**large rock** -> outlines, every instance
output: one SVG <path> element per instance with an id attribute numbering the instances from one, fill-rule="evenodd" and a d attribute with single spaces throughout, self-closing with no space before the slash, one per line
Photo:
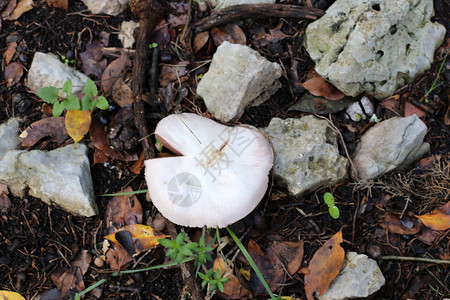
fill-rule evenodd
<path id="1" fill-rule="evenodd" d="M 263 4 L 261 3 L 274 4 L 276 0 L 210 0 L 209 2 L 217 9 L 225 8 L 226 7 L 235 5 L 248 4 Z"/>
<path id="2" fill-rule="evenodd" d="M 354 97 L 365 91 L 379 99 L 389 96 L 399 87 L 410 81 L 419 74 L 429 68 L 434 56 L 434 52 L 444 39 L 445 33 L 445 27 L 437 23 L 433 23 L 429 20 L 433 14 L 433 0 L 428 0 L 337 0 L 326 12 L 325 16 L 307 26 L 305 46 L 311 57 L 316 63 L 316 71 L 346 94 Z"/>
<path id="3" fill-rule="evenodd" d="M 215 118 L 223 122 L 235 120 L 241 117 L 246 107 L 250 105 L 258 105 L 271 97 L 282 84 L 277 80 L 281 75 L 281 67 L 276 63 L 271 63 L 257 52 L 249 47 L 227 42 L 223 42 L 218 48 L 213 57 L 211 65 L 208 71 L 200 82 L 197 89 L 197 94 L 203 98 L 207 107 L 210 112 L 215 114 Z"/>
<path id="4" fill-rule="evenodd" d="M 349 163 L 347 159 L 339 155 L 337 144 L 337 134 L 327 125 L 327 121 L 319 119 L 310 115 L 297 119 L 288 119 L 284 120 L 277 118 L 273 118 L 267 128 L 262 130 L 269 135 L 273 144 L 275 157 L 274 164 L 274 173 L 278 183 L 283 186 L 286 186 L 291 194 L 298 196 L 323 186 L 333 185 L 346 177 Z"/>
<path id="5" fill-rule="evenodd" d="M 82 0 L 83 2 L 87 7 L 93 14 L 107 14 L 113 16 L 115 16 L 121 13 L 127 9 L 131 0 Z"/>
<path id="6" fill-rule="evenodd" d="M 418 159 L 430 149 L 430 145 L 423 142 L 425 134 L 427 133 L 427 126 L 415 115 L 401 118 L 395 117 L 379 123 L 370 129 L 362 136 L 360 141 L 357 146 L 353 161 L 356 169 L 357 175 L 360 179 L 374 179 L 403 165 L 406 165 Z"/>
<path id="7" fill-rule="evenodd" d="M 59 57 L 53 54 L 48 54 L 40 52 L 36 52 L 29 70 L 26 84 L 29 89 L 36 94 L 43 87 L 47 87 L 52 86 L 60 89 L 67 80 L 71 78 L 73 87 L 72 90 L 73 93 L 79 92 L 83 90 L 85 83 L 88 77 L 87 76 L 71 67 L 64 64 Z"/>
<path id="8" fill-rule="evenodd" d="M 345 265 L 323 295 L 318 297 L 321 300 L 341 300 L 367 297 L 380 289 L 385 283 L 385 279 L 380 269 L 375 261 L 362 254 L 358 254 L 355 252 L 349 252 L 346 256 L 344 263 Z"/>
<path id="9" fill-rule="evenodd" d="M 19 123 L 17 118 L 11 118 L 5 123 L 0 125 L 0 161 L 4 157 L 7 152 L 11 150 L 15 150 L 19 148 L 21 143 L 18 133 L 19 129 Z"/>
<path id="10" fill-rule="evenodd" d="M 77 149 L 72 145 L 50 151 L 43 151 L 39 150 L 25 151 L 16 150 L 10 151 L 5 155 L 4 159 L 0 161 L 0 181 L 8 185 L 9 190 L 16 196 L 23 197 L 27 188 L 30 195 L 41 199 L 49 204 L 56 204 L 70 212 L 80 215 L 89 217 L 97 214 L 97 207 L 94 200 L 93 185 L 90 170 L 90 166 L 87 154 L 87 147 L 82 144 L 78 144 Z"/>

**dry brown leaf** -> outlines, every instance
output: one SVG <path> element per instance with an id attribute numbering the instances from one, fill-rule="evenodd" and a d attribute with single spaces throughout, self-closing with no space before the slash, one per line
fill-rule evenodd
<path id="1" fill-rule="evenodd" d="M 408 117 L 414 115 L 414 114 L 421 119 L 422 119 L 426 116 L 426 112 L 425 112 L 409 102 L 405 102 L 404 113 L 404 117 Z"/>
<path id="2" fill-rule="evenodd" d="M 181 25 L 185 25 L 187 22 L 187 14 L 183 14 L 178 16 L 170 15 L 168 21 L 168 22 L 172 27 L 176 27 Z"/>
<path id="3" fill-rule="evenodd" d="M 116 270 L 117 270 L 121 269 L 132 260 L 131 256 L 127 253 L 125 249 L 119 245 L 115 244 L 112 244 L 112 247 L 107 250 L 106 255 L 106 262 L 110 265 L 111 269 Z"/>
<path id="4" fill-rule="evenodd" d="M 68 9 L 68 0 L 46 0 L 49 7 L 56 8 L 60 8 L 66 10 Z"/>
<path id="5" fill-rule="evenodd" d="M 24 13 L 29 11 L 32 9 L 33 9 L 34 4 L 33 0 L 21 0 L 12 12 L 9 18 L 6 19 L 9 20 L 16 20 L 21 17 Z"/>
<path id="6" fill-rule="evenodd" d="M 280 287 L 280 285 L 283 281 L 284 277 L 284 270 L 281 262 L 276 254 L 269 248 L 266 253 L 262 252 L 258 244 L 254 241 L 250 240 L 248 244 L 248 251 L 250 255 L 255 262 L 261 272 L 266 280 L 270 288 L 273 292 L 277 291 Z M 265 289 L 256 275 L 253 272 L 250 278 L 249 287 L 253 294 L 258 295 L 264 295 L 267 293 Z"/>
<path id="7" fill-rule="evenodd" d="M 210 38 L 209 33 L 210 32 L 204 31 L 206 32 L 202 32 L 196 35 L 193 42 L 194 52 L 198 52 L 205 46 L 209 39 Z"/>
<path id="8" fill-rule="evenodd" d="M 90 130 L 90 138 L 96 148 L 98 149 L 106 155 L 114 159 L 126 161 L 136 161 L 138 158 L 136 154 L 131 154 L 123 153 L 123 154 L 116 150 L 111 148 L 109 145 L 107 135 L 105 131 L 101 128 L 103 127 L 98 120 L 94 119 L 92 122 Z"/>
<path id="9" fill-rule="evenodd" d="M 91 111 L 72 110 L 68 110 L 66 114 L 65 119 L 65 126 L 68 134 L 74 141 L 75 147 L 79 141 L 88 133 L 91 123 Z"/>
<path id="10" fill-rule="evenodd" d="M 64 117 L 49 117 L 37 121 L 31 124 L 27 129 L 23 131 L 20 137 L 22 141 L 22 146 L 27 147 L 31 147 L 35 145 L 38 141 L 45 137 L 51 137 L 53 141 L 54 141 L 60 145 L 69 137 L 65 127 L 65 122 Z"/>
<path id="11" fill-rule="evenodd" d="M 92 256 L 89 252 L 88 250 L 82 250 L 80 254 L 77 256 L 76 260 L 72 263 L 72 267 L 79 267 L 82 275 L 84 275 L 87 271 L 92 261 Z"/>
<path id="12" fill-rule="evenodd" d="M 13 42 L 7 43 L 7 48 L 4 53 L 5 64 L 8 65 L 9 65 L 16 51 L 17 46 L 17 42 L 15 41 Z"/>
<path id="13" fill-rule="evenodd" d="M 305 276 L 305 291 L 308 300 L 314 300 L 314 293 L 317 292 L 321 295 L 326 291 L 331 283 L 338 274 L 345 257 L 345 250 L 339 245 L 343 242 L 342 231 L 339 231 L 317 250 L 310 262 L 308 268 L 310 273 Z"/>
<path id="14" fill-rule="evenodd" d="M 8 5 L 1 11 L 0 15 L 1 19 L 7 19 L 11 14 L 13 12 L 17 5 L 17 1 L 15 0 L 9 0 L 8 3 Z"/>
<path id="15" fill-rule="evenodd" d="M 214 43 L 216 47 L 220 46 L 224 41 L 227 41 L 234 44 L 235 42 L 235 41 L 232 36 L 228 33 L 217 27 L 216 27 L 212 29 L 211 30 L 211 35 L 213 39 Z"/>
<path id="16" fill-rule="evenodd" d="M 214 260 L 213 269 L 215 272 L 218 268 L 220 271 L 221 277 L 225 277 L 230 280 L 224 283 L 224 292 L 217 292 L 218 296 L 223 299 L 242 299 L 247 296 L 248 296 L 249 292 L 240 284 L 236 276 L 234 276 L 231 267 L 220 257 L 218 257 Z"/>
<path id="17" fill-rule="evenodd" d="M 297 242 L 291 242 L 287 241 L 281 242 L 274 242 L 270 247 L 274 252 L 281 260 L 285 262 L 285 265 L 289 274 L 292 275 L 297 272 L 302 262 L 304 251 L 304 242 L 305 241 L 301 240 Z"/>
<path id="18" fill-rule="evenodd" d="M 103 50 L 104 46 L 103 42 L 99 41 L 94 41 L 86 45 L 86 50 L 80 53 L 80 57 L 82 64 L 82 69 L 84 74 L 88 75 L 93 75 L 97 78 L 101 78 L 104 71 L 107 66 L 107 59 L 103 57 Z"/>
<path id="19" fill-rule="evenodd" d="M 144 152 L 143 152 L 139 155 L 139 159 L 134 163 L 132 170 L 135 174 L 139 175 L 141 171 L 144 166 L 145 156 L 144 157 Z"/>
<path id="20" fill-rule="evenodd" d="M 143 219 L 143 214 L 142 207 L 139 201 L 135 195 L 122 195 L 118 196 L 113 196 L 108 202 L 106 207 L 104 221 L 105 219 L 105 227 L 109 229 L 112 225 L 115 228 L 120 228 L 126 225 L 130 225 L 135 224 L 142 223 Z M 131 192 L 133 191 L 131 187 L 127 187 L 123 192 Z"/>
<path id="21" fill-rule="evenodd" d="M 61 267 L 55 270 L 51 275 L 51 279 L 57 287 L 61 293 L 60 299 L 66 299 L 73 298 L 74 294 L 82 291 L 85 287 L 83 279 L 83 275 L 81 270 L 78 266 L 74 266 L 69 269 L 63 268 Z"/>
<path id="22" fill-rule="evenodd" d="M 235 44 L 246 45 L 247 41 L 247 39 L 245 34 L 241 28 L 237 25 L 232 23 L 230 23 L 219 28 L 230 35 L 233 39 Z"/>
<path id="23" fill-rule="evenodd" d="M 388 230 L 389 232 L 404 235 L 410 235 L 417 234 L 421 229 L 421 224 L 413 217 L 408 214 L 404 214 L 400 220 L 400 215 L 387 212 L 384 218 L 379 220 L 378 223 L 381 227 Z"/>
<path id="24" fill-rule="evenodd" d="M 424 243 L 431 246 L 442 234 L 442 232 L 441 231 L 433 230 L 425 226 L 419 233 L 414 235 L 415 238 Z"/>
<path id="25" fill-rule="evenodd" d="M 131 88 L 125 83 L 121 77 L 114 82 L 112 89 L 112 97 L 115 102 L 121 107 L 130 106 L 133 104 L 133 92 Z"/>
<path id="26" fill-rule="evenodd" d="M 324 97 L 329 100 L 341 100 L 345 95 L 335 87 L 323 78 L 312 68 L 307 74 L 307 78 L 305 82 L 299 84 L 309 91 L 312 95 L 316 96 L 320 96 Z"/>
<path id="27" fill-rule="evenodd" d="M 118 78 L 123 76 L 126 71 L 132 64 L 129 55 L 126 53 L 122 53 L 120 57 L 111 62 L 106 68 L 103 73 L 101 79 L 101 83 L 102 89 L 107 96 L 111 93 L 113 84 Z"/>
<path id="28" fill-rule="evenodd" d="M 20 80 L 23 75 L 23 68 L 21 64 L 17 62 L 14 62 L 5 67 L 4 74 L 4 79 L 5 77 L 7 87 L 11 87 L 15 85 L 20 82 Z"/>
<path id="29" fill-rule="evenodd" d="M 420 216 L 415 216 L 418 218 L 423 222 L 425 226 L 434 230 L 446 230 L 450 228 L 450 202 L 449 200 L 446 204 L 437 208 L 431 212 Z"/>
<path id="30" fill-rule="evenodd" d="M 98 164 L 102 164 L 109 161 L 111 158 L 105 154 L 100 150 L 96 148 L 95 148 L 94 152 L 93 163 L 92 165 Z"/>
<path id="31" fill-rule="evenodd" d="M 104 237 L 115 244 L 120 244 L 115 237 L 118 232 L 126 231 L 130 233 L 136 250 L 138 252 L 144 251 L 157 246 L 160 243 L 156 240 L 165 238 L 168 236 L 154 230 L 152 227 L 146 225 L 139 224 L 135 224 L 131 225 L 127 225 L 119 229 L 115 232 Z"/>
<path id="32" fill-rule="evenodd" d="M 12 204 L 7 194 L 8 193 L 2 192 L 0 194 L 0 213 L 8 213 L 12 206 Z"/>

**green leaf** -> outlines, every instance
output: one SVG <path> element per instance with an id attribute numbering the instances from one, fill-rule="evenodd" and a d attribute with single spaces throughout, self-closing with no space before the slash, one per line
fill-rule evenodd
<path id="1" fill-rule="evenodd" d="M 340 211 L 339 211 L 338 207 L 337 207 L 333 205 L 329 207 L 329 214 L 330 214 L 332 218 L 337 219 L 338 219 L 340 215 Z"/>
<path id="2" fill-rule="evenodd" d="M 62 113 L 65 107 L 63 103 L 58 101 L 54 103 L 53 108 L 53 113 L 54 117 L 59 117 Z"/>
<path id="3" fill-rule="evenodd" d="M 71 93 L 72 89 L 72 83 L 71 79 L 69 79 L 63 84 L 62 91 L 63 92 L 67 94 L 65 95 L 69 95 Z"/>
<path id="4" fill-rule="evenodd" d="M 331 193 L 327 192 L 328 193 L 325 193 L 323 197 L 324 201 L 329 207 L 334 205 L 334 201 L 335 201 L 334 197 Z"/>
<path id="5" fill-rule="evenodd" d="M 91 96 L 96 96 L 98 93 L 97 87 L 95 83 L 90 79 L 88 78 L 85 84 L 84 91 L 85 89 L 85 95 Z"/>
<path id="6" fill-rule="evenodd" d="M 48 103 L 53 104 L 57 102 L 59 92 L 57 88 L 53 87 L 42 87 L 38 92 L 38 96 L 43 100 Z"/>
<path id="7" fill-rule="evenodd" d="M 223 292 L 224 292 L 224 287 L 223 283 L 219 281 L 217 284 L 220 291 Z"/>
<path id="8" fill-rule="evenodd" d="M 99 96 L 95 102 L 95 105 L 100 109 L 105 110 L 109 108 L 109 104 L 106 98 L 102 96 Z"/>
<path id="9" fill-rule="evenodd" d="M 168 248 L 172 248 L 172 247 L 177 244 L 173 241 L 169 239 L 158 239 L 157 241 L 163 246 Z"/>
<path id="10" fill-rule="evenodd" d="M 84 95 L 81 100 L 81 110 L 83 111 L 92 110 L 94 107 L 94 102 L 90 100 L 93 98 L 90 96 Z"/>
<path id="11" fill-rule="evenodd" d="M 189 249 L 185 247 L 181 247 L 179 251 L 181 251 L 179 252 L 185 256 L 192 256 L 194 255 L 192 251 Z"/>
<path id="12" fill-rule="evenodd" d="M 177 235 L 176 242 L 179 246 L 180 245 L 184 243 L 184 241 L 186 233 L 185 232 L 181 232 Z"/>
<path id="13" fill-rule="evenodd" d="M 198 244 L 194 242 L 189 242 L 191 243 L 188 243 L 184 246 L 187 248 L 193 250 L 197 250 L 198 246 Z"/>
<path id="14" fill-rule="evenodd" d="M 67 99 L 63 101 L 66 109 L 69 110 L 79 110 L 80 108 L 80 103 L 77 96 L 73 94 L 68 94 Z"/>

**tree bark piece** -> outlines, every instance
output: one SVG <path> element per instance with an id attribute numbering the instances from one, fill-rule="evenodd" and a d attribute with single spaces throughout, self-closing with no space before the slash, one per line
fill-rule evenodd
<path id="1" fill-rule="evenodd" d="M 193 25 L 197 32 L 200 32 L 238 20 L 246 18 L 253 18 L 276 17 L 283 18 L 306 19 L 310 19 L 314 20 L 323 15 L 324 13 L 322 10 L 314 8 L 310 8 L 302 6 L 281 4 L 245 4 L 241 5 L 237 5 L 228 7 L 213 13 L 210 16 L 203 19 Z"/>

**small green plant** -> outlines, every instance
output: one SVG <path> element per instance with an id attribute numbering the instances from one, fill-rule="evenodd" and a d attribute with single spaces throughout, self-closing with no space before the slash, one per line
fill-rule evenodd
<path id="1" fill-rule="evenodd" d="M 53 114 L 55 117 L 59 117 L 65 109 L 68 110 L 83 110 L 81 111 L 91 110 L 95 107 L 105 110 L 110 106 L 104 96 L 98 96 L 98 91 L 94 82 L 90 79 L 87 80 L 84 87 L 85 94 L 80 101 L 76 95 L 72 93 L 72 82 L 69 78 L 64 84 L 61 90 L 60 90 L 55 87 L 43 87 L 38 92 L 38 96 L 47 103 L 53 104 Z"/>
<path id="2" fill-rule="evenodd" d="M 158 47 L 158 43 L 155 42 L 148 45 L 150 46 L 147 46 L 151 49 Z"/>
<path id="3" fill-rule="evenodd" d="M 218 268 L 214 273 L 213 269 L 209 269 L 205 274 L 201 273 L 198 274 L 201 279 L 202 279 L 202 284 L 200 285 L 204 288 L 207 285 L 209 285 L 209 290 L 211 291 L 219 289 L 222 293 L 224 290 L 224 283 L 228 281 L 229 281 L 229 279 L 221 276 L 220 270 Z"/>
<path id="4" fill-rule="evenodd" d="M 337 206 L 335 206 L 335 199 L 333 195 L 330 193 L 328 192 L 324 194 L 323 199 L 324 201 L 327 205 L 329 209 L 329 213 L 332 218 L 337 219 L 339 218 L 340 214 L 340 212 Z"/>
<path id="5" fill-rule="evenodd" d="M 440 74 L 445 64 L 448 54 L 447 52 L 440 66 L 434 81 L 433 81 L 432 85 L 428 91 L 425 87 L 425 94 L 421 99 L 423 102 L 428 103 L 429 101 L 428 97 L 430 94 L 432 92 L 438 87 L 443 84 L 443 82 L 437 83 Z"/>
<path id="6" fill-rule="evenodd" d="M 62 55 L 60 55 L 61 58 L 65 65 L 73 64 L 75 61 L 74 59 L 69 60 L 66 56 Z"/>

